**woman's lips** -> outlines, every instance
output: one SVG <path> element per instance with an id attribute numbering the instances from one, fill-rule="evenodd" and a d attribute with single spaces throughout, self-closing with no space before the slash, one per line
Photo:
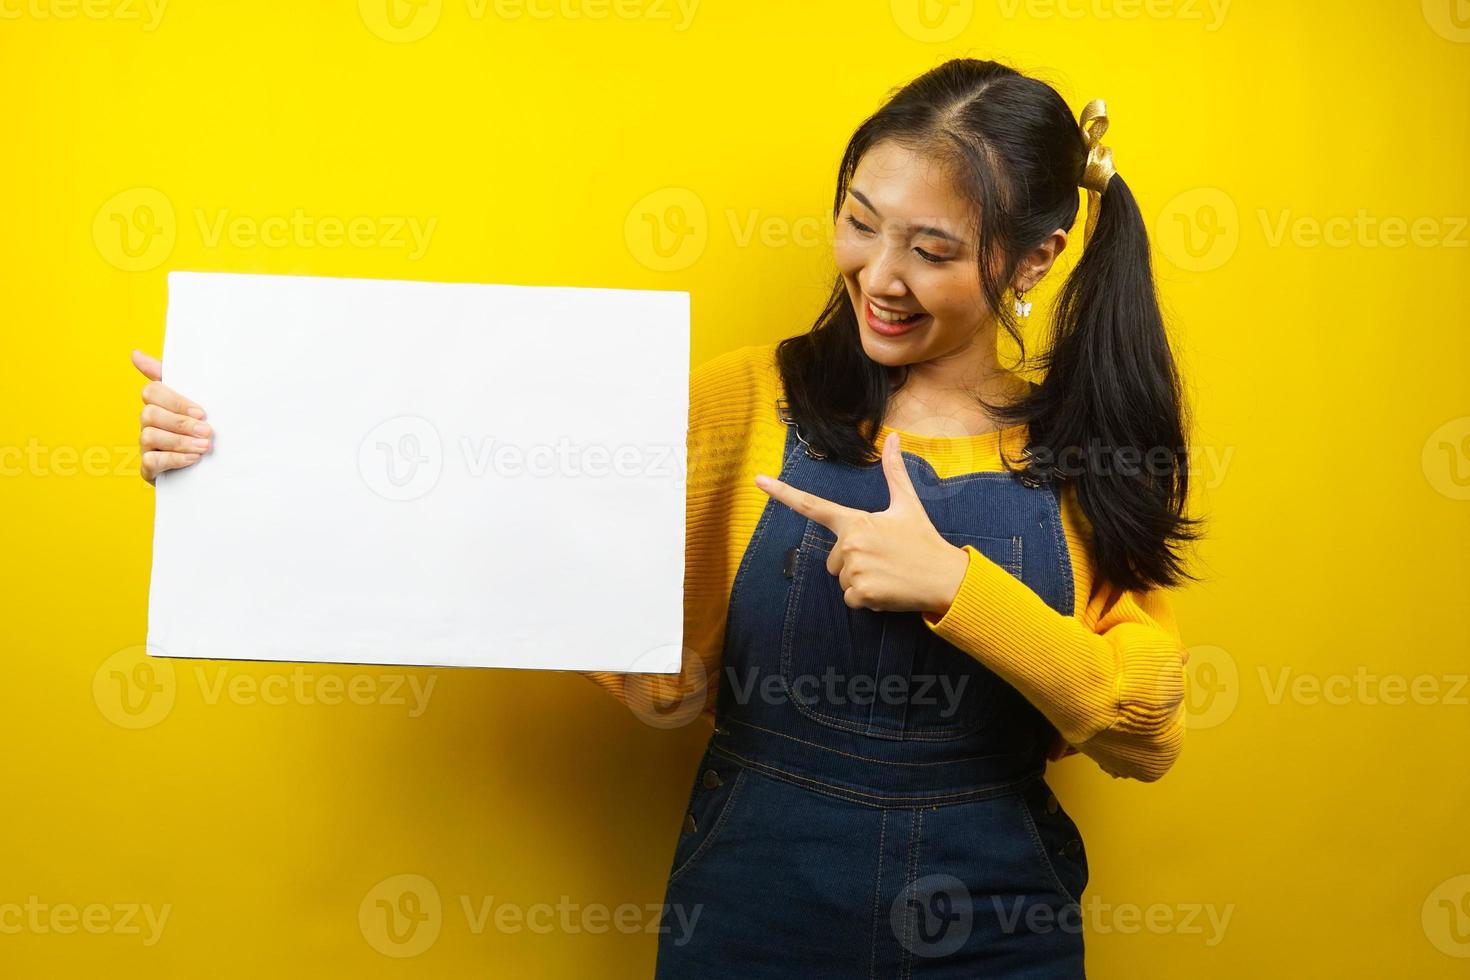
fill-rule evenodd
<path id="1" fill-rule="evenodd" d="M 881 335 L 888 336 L 898 336 L 909 332 L 926 323 L 929 319 L 929 314 L 920 314 L 915 320 L 908 322 L 895 323 L 883 319 L 876 313 L 871 301 L 864 299 L 865 318 L 870 328 Z"/>

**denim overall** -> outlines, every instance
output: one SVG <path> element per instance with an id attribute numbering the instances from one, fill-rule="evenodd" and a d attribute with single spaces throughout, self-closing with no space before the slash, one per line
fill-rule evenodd
<path id="1" fill-rule="evenodd" d="M 836 535 L 774 499 L 768 499 L 732 584 L 714 729 L 696 775 L 667 885 L 656 967 L 658 980 L 851 977 L 1068 978 L 1084 976 L 1080 900 L 1089 875 L 1080 832 L 1043 779 L 1056 728 L 1016 690 L 967 654 L 935 636 L 916 613 L 849 609 L 838 580 L 824 567 Z M 1073 614 L 1074 590 L 1055 481 L 1025 482 L 1010 472 L 974 472 L 940 480 L 928 461 L 905 451 L 904 464 L 934 526 L 947 541 L 971 545 L 1016 576 L 1059 613 Z M 881 462 L 858 467 L 814 453 L 779 400 L 776 408 L 788 428 L 780 480 L 829 500 L 870 511 L 886 509 L 890 495 Z"/>

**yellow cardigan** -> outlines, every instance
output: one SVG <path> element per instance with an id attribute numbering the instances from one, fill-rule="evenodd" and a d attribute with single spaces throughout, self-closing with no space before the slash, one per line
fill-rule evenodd
<path id="1" fill-rule="evenodd" d="M 1074 575 L 1076 607 L 1071 616 L 1059 614 L 1019 579 L 970 546 L 968 571 L 949 609 L 940 617 L 925 613 L 922 619 L 937 635 L 976 658 L 1028 698 L 1059 730 L 1059 737 L 1049 756 L 1054 760 L 1081 751 L 1113 776 L 1152 781 L 1166 773 L 1183 746 L 1186 656 L 1166 590 L 1124 591 L 1094 578 L 1088 523 L 1069 484 L 1062 493 L 1062 521 Z M 782 388 L 772 343 L 746 346 L 714 358 L 691 372 L 684 593 L 684 668 L 679 675 L 582 672 L 640 713 L 698 697 L 703 713 L 714 714 L 728 602 L 734 577 L 769 496 L 753 483 L 756 473 L 779 476 L 787 427 L 774 409 Z M 943 479 L 964 472 L 1001 470 L 1001 446 L 1014 463 L 1025 443 L 1023 424 L 997 432 L 958 438 L 900 433 L 901 449 L 923 456 Z M 876 435 L 875 449 L 891 430 L 884 425 Z"/>

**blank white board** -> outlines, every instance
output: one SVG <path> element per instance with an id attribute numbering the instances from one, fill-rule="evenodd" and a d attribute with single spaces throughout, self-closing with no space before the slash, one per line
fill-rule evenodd
<path id="1" fill-rule="evenodd" d="M 689 293 L 676 291 L 394 281 L 294 276 L 170 272 L 162 382 L 204 406 L 214 445 L 197 463 L 157 478 L 147 648 L 155 656 L 280 661 L 676 672 L 681 653 L 689 351 Z"/>

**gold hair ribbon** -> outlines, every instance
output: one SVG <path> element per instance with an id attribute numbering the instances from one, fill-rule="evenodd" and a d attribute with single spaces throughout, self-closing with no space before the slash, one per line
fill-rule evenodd
<path id="1" fill-rule="evenodd" d="M 1102 145 L 1101 138 L 1109 126 L 1104 99 L 1095 99 L 1086 104 L 1079 118 L 1079 128 L 1088 151 L 1085 167 L 1079 184 L 1088 190 L 1088 211 L 1084 234 L 1084 246 L 1090 239 L 1096 224 L 1101 196 L 1115 172 L 1110 148 Z"/>

